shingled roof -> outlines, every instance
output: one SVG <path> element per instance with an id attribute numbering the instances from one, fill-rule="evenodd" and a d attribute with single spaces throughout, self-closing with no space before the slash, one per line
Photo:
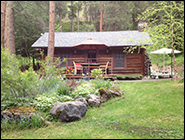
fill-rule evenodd
<path id="1" fill-rule="evenodd" d="M 113 31 L 95 32 L 55 32 L 55 47 L 72 47 L 90 38 L 91 38 L 104 44 L 110 47 L 121 46 L 125 46 L 144 45 L 148 45 L 152 44 L 152 40 L 150 38 L 148 33 L 144 32 L 139 32 L 138 30 L 134 30 L 132 31 Z M 33 47 L 48 47 L 48 32 L 46 32 L 31 46 Z"/>

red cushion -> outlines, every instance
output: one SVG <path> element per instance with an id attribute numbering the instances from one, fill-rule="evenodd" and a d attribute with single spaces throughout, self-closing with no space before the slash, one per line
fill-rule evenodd
<path id="1" fill-rule="evenodd" d="M 81 69 L 82 66 L 80 65 L 82 64 L 76 63 L 76 69 L 79 69 L 77 70 Z"/>

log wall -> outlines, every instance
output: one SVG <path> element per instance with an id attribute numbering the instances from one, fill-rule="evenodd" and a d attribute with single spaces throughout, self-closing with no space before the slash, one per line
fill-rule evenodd
<path id="1" fill-rule="evenodd" d="M 96 50 L 97 52 L 96 56 L 97 58 L 97 62 L 102 64 L 104 65 L 108 62 L 106 61 L 110 61 L 109 65 L 109 69 L 108 74 L 112 73 L 111 72 L 111 66 L 113 70 L 113 74 L 125 75 L 134 74 L 142 74 L 143 76 L 148 73 L 146 71 L 146 67 L 145 60 L 146 54 L 144 49 L 141 49 L 140 53 L 137 52 L 137 50 L 132 53 L 126 54 L 125 55 L 124 60 L 125 60 L 124 64 L 124 68 L 114 68 L 114 63 L 113 65 L 114 59 L 114 51 L 116 50 L 123 51 L 123 47 L 111 47 L 108 52 L 105 50 Z M 76 51 L 72 48 L 55 48 L 55 52 L 54 56 L 56 57 L 60 57 L 60 54 L 63 52 L 69 52 L 70 54 L 70 61 L 71 59 L 69 66 L 73 66 L 72 60 L 73 61 L 75 61 L 77 63 L 83 63 L 87 62 L 87 50 L 76 50 Z M 112 60 L 112 66 L 111 63 L 111 58 Z"/>

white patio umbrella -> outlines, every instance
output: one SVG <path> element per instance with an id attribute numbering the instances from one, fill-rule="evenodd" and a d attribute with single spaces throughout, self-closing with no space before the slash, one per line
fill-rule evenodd
<path id="1" fill-rule="evenodd" d="M 164 48 L 163 48 L 152 52 L 149 53 L 152 54 L 163 54 L 164 58 L 163 56 L 164 65 L 163 66 L 163 71 L 165 67 L 165 54 L 172 54 L 172 49 Z M 175 50 L 174 49 L 174 53 L 181 53 L 181 51 Z"/>

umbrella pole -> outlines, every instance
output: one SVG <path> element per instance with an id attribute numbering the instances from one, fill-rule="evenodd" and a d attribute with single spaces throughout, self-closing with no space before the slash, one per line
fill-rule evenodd
<path id="1" fill-rule="evenodd" d="M 171 52 L 171 82 L 173 80 L 173 76 L 172 71 L 173 73 L 172 68 L 172 56 L 173 54 Z"/>
<path id="2" fill-rule="evenodd" d="M 163 63 L 164 61 L 163 67 L 163 71 L 165 71 L 165 54 L 164 52 L 163 59 Z"/>

